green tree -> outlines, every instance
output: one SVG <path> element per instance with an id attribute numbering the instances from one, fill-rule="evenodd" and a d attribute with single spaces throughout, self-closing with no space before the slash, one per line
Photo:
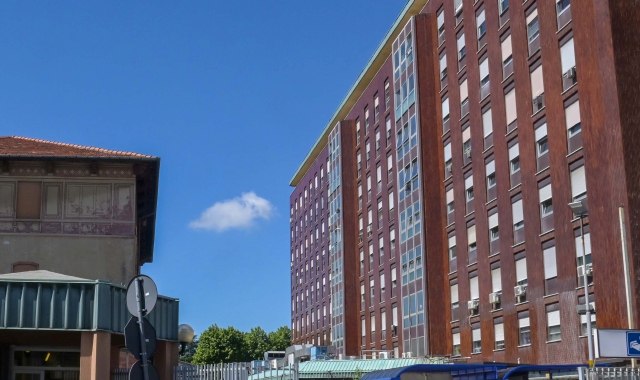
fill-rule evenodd
<path id="1" fill-rule="evenodd" d="M 275 331 L 268 333 L 268 339 L 270 350 L 277 351 L 283 351 L 291 345 L 291 332 L 288 326 L 281 326 Z"/>
<path id="2" fill-rule="evenodd" d="M 260 327 L 255 327 L 245 334 L 246 361 L 257 360 L 263 360 L 265 352 L 270 350 L 270 346 L 267 333 Z"/>
<path id="3" fill-rule="evenodd" d="M 225 328 L 221 328 L 214 324 L 201 334 L 196 352 L 193 358 L 193 363 L 198 364 L 232 363 L 246 360 L 245 334 L 231 326 Z"/>
<path id="4" fill-rule="evenodd" d="M 180 361 L 188 363 L 192 363 L 195 354 L 198 346 L 198 337 L 194 336 L 193 340 L 189 343 L 187 345 L 185 349 L 184 354 L 180 356 Z"/>

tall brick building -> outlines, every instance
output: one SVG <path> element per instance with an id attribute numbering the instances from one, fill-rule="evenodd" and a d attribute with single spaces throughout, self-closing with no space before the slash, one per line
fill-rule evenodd
<path id="1" fill-rule="evenodd" d="M 634 20 L 640 19 L 640 7 L 632 1 L 600 0 L 517 1 L 499 0 L 410 0 L 291 179 L 291 276 L 292 326 L 294 343 L 334 344 L 342 355 L 449 355 L 475 361 L 500 361 L 530 363 L 581 362 L 587 358 L 586 319 L 576 314 L 576 305 L 584 303 L 585 289 L 581 277 L 583 259 L 588 263 L 590 301 L 597 312 L 597 327 L 628 328 L 628 314 L 638 319 L 637 279 L 625 288 L 624 254 L 630 261 L 629 278 L 639 270 L 640 174 L 633 166 L 638 160 L 638 108 L 640 37 Z M 584 220 L 585 246 L 582 250 L 578 220 L 567 205 L 586 198 L 590 213 Z"/>

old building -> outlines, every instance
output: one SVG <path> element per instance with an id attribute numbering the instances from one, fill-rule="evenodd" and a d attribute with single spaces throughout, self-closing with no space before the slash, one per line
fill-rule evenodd
<path id="1" fill-rule="evenodd" d="M 108 379 L 112 369 L 118 368 L 121 355 L 125 355 L 123 329 L 129 317 L 124 300 L 126 286 L 143 264 L 152 262 L 156 207 L 158 190 L 159 158 L 145 155 L 12 136 L 0 138 L 0 376 L 9 379 Z M 168 380 L 172 364 L 177 364 L 177 333 L 178 301 L 172 298 L 160 297 L 157 307 L 149 316 L 157 331 L 160 341 L 156 358 L 162 378 Z"/>
<path id="2" fill-rule="evenodd" d="M 584 304 L 585 290 L 581 276 L 583 259 L 588 263 L 590 302 L 598 312 L 592 319 L 599 327 L 629 328 L 628 313 L 638 319 L 635 286 L 625 289 L 625 273 L 633 280 L 637 265 L 638 184 L 636 163 L 638 66 L 640 50 L 633 20 L 640 12 L 632 2 L 604 1 L 410 0 L 293 177 L 291 201 L 292 321 L 294 343 L 335 344 L 343 355 L 375 354 L 448 355 L 474 361 L 573 362 L 586 360 L 586 319 L 576 314 L 576 305 Z M 567 203 L 587 199 L 589 214 L 584 220 L 585 251 L 580 236 L 579 221 Z M 624 256 L 632 264 L 625 271 Z"/>

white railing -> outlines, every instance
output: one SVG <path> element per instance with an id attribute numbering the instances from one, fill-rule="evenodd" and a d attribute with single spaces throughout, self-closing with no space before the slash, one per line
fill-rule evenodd
<path id="1" fill-rule="evenodd" d="M 173 380 L 248 380 L 250 373 L 250 363 L 231 363 L 227 364 L 214 364 L 206 365 L 178 366 L 174 367 L 173 376 Z"/>
<path id="2" fill-rule="evenodd" d="M 636 368 L 620 367 L 597 367 L 593 368 L 579 368 L 580 374 L 581 374 L 580 378 L 586 380 L 640 380 L 640 369 Z"/>

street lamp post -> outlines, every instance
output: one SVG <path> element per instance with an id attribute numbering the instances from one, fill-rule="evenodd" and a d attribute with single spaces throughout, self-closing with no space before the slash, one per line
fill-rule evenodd
<path id="1" fill-rule="evenodd" d="M 588 213 L 586 198 L 579 201 L 573 202 L 568 204 L 573 213 L 580 218 L 580 232 L 582 248 L 582 261 L 583 277 L 585 298 L 584 313 L 586 318 L 587 330 L 588 349 L 589 367 L 594 367 L 594 348 L 592 331 L 591 314 L 592 314 L 589 302 L 588 279 L 586 261 L 586 253 L 583 226 L 583 219 Z M 580 305 L 578 305 L 578 310 L 581 315 L 582 311 Z"/>

